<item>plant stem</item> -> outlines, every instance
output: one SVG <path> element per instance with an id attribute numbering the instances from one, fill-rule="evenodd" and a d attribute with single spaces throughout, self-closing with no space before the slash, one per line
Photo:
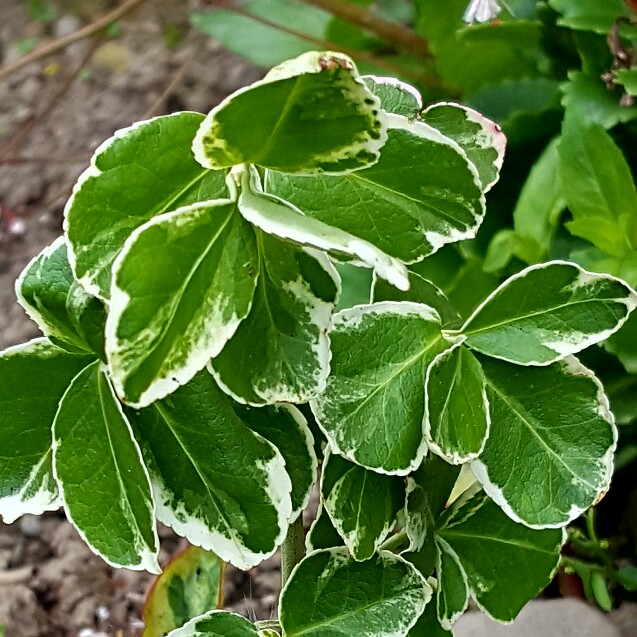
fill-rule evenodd
<path id="1" fill-rule="evenodd" d="M 348 22 L 354 24 L 370 31 L 399 48 L 414 54 L 424 60 L 430 59 L 431 54 L 428 42 L 409 29 L 401 25 L 385 21 L 372 13 L 356 5 L 340 0 L 301 0 L 307 4 L 319 7 Z"/>
<path id="2" fill-rule="evenodd" d="M 381 546 L 381 550 L 385 550 L 393 552 L 406 548 L 409 544 L 409 539 L 405 530 L 404 529 L 388 538 Z"/>
<path id="3" fill-rule="evenodd" d="M 286 538 L 281 548 L 281 578 L 282 588 L 286 584 L 295 566 L 302 560 L 305 555 L 305 533 L 302 517 L 300 514 L 296 521 L 290 524 Z"/>
<path id="4" fill-rule="evenodd" d="M 363 51 L 351 49 L 325 39 L 317 38 L 279 23 L 257 15 L 236 6 L 228 0 L 210 0 L 210 3 L 214 6 L 248 18 L 258 23 L 275 29 L 281 32 L 298 38 L 322 49 L 339 51 L 347 55 L 357 62 L 362 62 L 379 67 L 395 75 L 408 77 L 425 85 L 448 90 L 453 92 L 455 89 L 448 88 L 439 78 L 422 74 L 407 67 L 398 66 L 383 58 Z"/>

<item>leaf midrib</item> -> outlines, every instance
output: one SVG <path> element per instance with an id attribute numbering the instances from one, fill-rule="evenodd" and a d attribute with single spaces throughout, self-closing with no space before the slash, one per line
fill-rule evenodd
<path id="1" fill-rule="evenodd" d="M 558 311 L 564 308 L 590 303 L 608 303 L 621 304 L 621 300 L 617 299 L 608 299 L 588 298 L 586 299 L 578 300 L 547 307 L 543 309 L 518 316 L 514 318 L 497 323 L 492 323 L 484 327 L 472 330 L 463 328 L 459 331 L 468 338 L 484 332 L 494 331 L 534 317 Z M 467 327 L 470 327 L 471 322 L 480 315 L 476 313 L 475 317 L 470 317 Z M 593 334 L 596 332 L 582 332 L 586 334 Z M 489 305 L 486 305 L 481 309 L 485 309 Z M 577 332 L 582 330 L 573 330 Z"/>
<path id="2" fill-rule="evenodd" d="M 518 418 L 549 455 L 555 458 L 557 464 L 562 467 L 579 483 L 597 492 L 598 488 L 582 478 L 568 465 L 563 461 L 559 454 L 548 445 L 535 429 L 529 419 L 528 420 L 522 412 L 527 410 L 521 405 L 518 406 L 518 401 L 512 402 L 506 394 L 502 393 L 490 379 L 485 376 L 486 383 L 492 390 Z"/>

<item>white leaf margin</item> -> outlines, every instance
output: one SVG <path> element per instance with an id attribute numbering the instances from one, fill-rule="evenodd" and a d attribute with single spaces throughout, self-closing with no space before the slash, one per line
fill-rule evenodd
<path id="1" fill-rule="evenodd" d="M 344 309 L 336 313 L 333 318 L 332 331 L 337 330 L 340 326 L 355 329 L 368 316 L 375 314 L 382 314 L 417 316 L 427 321 L 434 321 L 441 325 L 441 318 L 435 309 L 429 306 L 409 301 L 384 301 L 379 303 L 363 304 Z M 321 396 L 308 402 L 318 426 L 326 437 L 333 452 L 364 468 L 381 474 L 405 476 L 417 469 L 428 452 L 428 448 L 424 433 L 425 429 L 424 410 L 421 425 L 423 436 L 415 456 L 407 467 L 390 471 L 383 468 L 364 464 L 353 455 L 354 448 L 348 449 L 334 436 L 326 429 L 322 423 L 324 415 L 320 405 Z M 442 334 L 443 339 L 451 345 L 460 337 L 455 335 L 446 335 L 443 329 Z"/>
<path id="2" fill-rule="evenodd" d="M 367 105 L 370 114 L 375 110 L 374 116 L 380 125 L 379 137 L 375 139 L 366 135 L 366 141 L 353 143 L 335 152 L 321 155 L 321 161 L 328 160 L 332 162 L 347 158 L 365 150 L 375 156 L 375 161 L 368 162 L 367 167 L 379 159 L 381 149 L 387 139 L 387 130 L 386 115 L 381 106 L 380 99 L 368 89 L 351 58 L 339 52 L 329 51 L 320 52 L 310 51 L 272 68 L 263 79 L 239 89 L 226 98 L 210 111 L 200 126 L 192 144 L 192 151 L 197 162 L 207 169 L 221 169 L 227 166 L 218 166 L 207 157 L 203 138 L 214 128 L 216 115 L 230 104 L 240 95 L 260 86 L 283 80 L 310 74 L 318 74 L 324 70 L 324 65 L 335 63 L 351 72 L 356 89 L 364 95 L 366 100 L 373 100 Z M 329 171 L 314 168 L 294 171 L 294 174 L 305 175 L 327 174 L 332 175 L 342 175 L 351 173 L 352 169 Z M 229 157 L 235 153 L 225 140 L 217 138 L 213 147 L 222 149 Z M 236 165 L 242 164 L 244 160 L 238 159 Z M 346 91 L 352 93 L 354 89 L 350 88 Z M 366 167 L 361 165 L 357 170 Z"/>
<path id="3" fill-rule="evenodd" d="M 307 216 L 298 208 L 289 202 L 263 190 L 258 173 L 252 165 L 247 168 L 240 166 L 239 170 L 242 188 L 239 198 L 239 211 L 245 219 L 265 232 L 304 246 L 355 258 L 358 264 L 373 268 L 378 275 L 399 289 L 405 291 L 409 289 L 409 282 L 407 269 L 401 261 L 384 253 L 371 243 L 344 231 Z M 266 208 L 283 208 L 289 217 L 296 215 L 302 218 L 304 224 L 312 228 L 311 233 L 305 229 L 292 226 L 282 220 L 273 219 L 271 214 L 263 213 Z"/>
<path id="4" fill-rule="evenodd" d="M 428 140 L 451 148 L 464 159 L 471 174 L 475 185 L 480 191 L 478 202 L 480 206 L 480 211 L 476 213 L 474 224 L 463 231 L 453 228 L 449 228 L 448 232 L 444 234 L 433 230 L 423 230 L 422 234 L 432 247 L 432 251 L 428 256 L 436 252 L 445 245 L 469 239 L 475 238 L 485 216 L 486 212 L 486 203 L 485 192 L 476 167 L 461 146 L 451 138 L 446 136 L 432 126 L 422 121 L 416 120 L 411 120 L 404 116 L 387 113 L 388 130 L 401 130 L 409 133 L 416 137 Z M 423 257 L 407 263 L 419 262 L 427 257 Z"/>
<path id="5" fill-rule="evenodd" d="M 471 471 L 486 493 L 502 510 L 510 519 L 529 528 L 538 530 L 556 528 L 561 528 L 577 518 L 589 508 L 598 504 L 605 495 L 610 487 L 614 465 L 613 461 L 618 441 L 618 432 L 608 398 L 602 384 L 593 371 L 586 367 L 574 356 L 568 356 L 560 362 L 567 373 L 575 377 L 580 376 L 586 378 L 596 386 L 597 410 L 599 416 L 608 423 L 612 434 L 612 443 L 600 460 L 599 464 L 602 471 L 600 484 L 595 499 L 588 505 L 583 507 L 572 503 L 568 513 L 563 520 L 550 524 L 534 524 L 524 520 L 516 513 L 499 485 L 492 481 L 488 468 L 479 458 L 470 463 Z"/>
<path id="6" fill-rule="evenodd" d="M 541 342 L 543 346 L 554 351 L 556 356 L 547 361 L 530 361 L 523 364 L 516 360 L 499 355 L 485 354 L 489 357 L 524 366 L 547 366 L 552 364 L 606 339 L 619 330 L 628 319 L 633 310 L 637 307 L 637 293 L 622 279 L 609 274 L 594 273 L 586 270 L 575 263 L 563 260 L 553 260 L 529 266 L 508 278 L 493 291 L 486 298 L 473 312 L 465 322 L 463 326 L 457 330 L 449 330 L 444 333 L 450 336 L 456 336 L 464 333 L 468 340 L 472 334 L 466 334 L 467 329 L 482 310 L 486 306 L 507 287 L 513 282 L 524 277 L 531 271 L 550 268 L 555 265 L 562 265 L 570 267 L 578 271 L 578 277 L 571 286 L 576 287 L 585 285 L 592 281 L 601 280 L 613 281 L 625 287 L 627 291 L 626 297 L 622 299 L 614 299 L 615 303 L 626 305 L 627 313 L 614 327 L 600 332 L 588 334 L 578 333 L 585 337 L 578 342 L 557 341 Z"/>
<path id="7" fill-rule="evenodd" d="M 425 379 L 425 401 L 424 434 L 426 442 L 430 450 L 444 460 L 451 464 L 458 465 L 473 461 L 479 457 L 483 451 L 490 433 L 491 425 L 491 420 L 488 397 L 486 391 L 486 383 L 482 389 L 482 397 L 486 420 L 486 431 L 481 446 L 477 452 L 462 455 L 455 453 L 451 454 L 444 450 L 433 440 L 431 430 L 432 428 L 429 409 L 429 395 L 428 391 L 430 376 L 434 368 L 438 363 L 464 345 L 465 338 L 461 337 L 447 349 L 436 356 L 426 370 Z"/>
<path id="8" fill-rule="evenodd" d="M 233 313 L 233 317 L 220 328 L 214 312 L 207 312 L 204 323 L 214 329 L 200 329 L 197 345 L 192 347 L 183 364 L 174 368 L 163 368 L 163 373 L 152 382 L 142 393 L 137 401 L 132 402 L 126 398 L 124 387 L 130 365 L 123 368 L 120 364 L 121 340 L 116 336 L 120 321 L 130 302 L 130 296 L 117 285 L 117 274 L 123 261 L 134 246 L 139 236 L 149 228 L 169 221 L 179 225 L 189 213 L 235 203 L 234 199 L 219 199 L 186 206 L 156 216 L 133 231 L 126 240 L 122 249 L 113 263 L 110 304 L 105 329 L 105 350 L 110 372 L 110 376 L 117 393 L 127 404 L 135 408 L 145 407 L 158 400 L 165 397 L 189 381 L 206 366 L 210 359 L 218 354 L 233 335 L 242 321 L 249 313 L 252 306 L 252 299 L 248 305 L 244 316 L 239 316 Z M 256 289 L 257 275 L 254 279 Z M 226 183 L 232 184 L 229 178 Z"/>
<path id="9" fill-rule="evenodd" d="M 101 143 L 96 149 L 91 157 L 89 166 L 82 172 L 73 187 L 71 195 L 64 208 L 63 215 L 63 229 L 64 235 L 67 239 L 67 252 L 69 263 L 76 281 L 80 284 L 89 295 L 96 297 L 108 304 L 108 299 L 103 295 L 99 286 L 95 282 L 101 271 L 93 269 L 88 271 L 82 276 L 78 276 L 78 266 L 76 249 L 68 238 L 69 224 L 69 216 L 73 207 L 75 198 L 86 182 L 91 179 L 101 176 L 103 172 L 96 166 L 99 159 L 115 142 L 125 138 L 128 134 L 157 120 L 180 116 L 184 114 L 202 115 L 193 111 L 182 111 L 165 115 L 161 115 L 144 120 L 138 121 L 129 126 L 115 131 L 113 135 Z"/>
<path id="10" fill-rule="evenodd" d="M 456 108 L 465 112 L 466 119 L 471 122 L 478 124 L 481 128 L 482 135 L 476 139 L 477 144 L 482 148 L 492 148 L 496 151 L 497 155 L 494 165 L 496 169 L 496 175 L 494 179 L 487 184 L 483 184 L 483 188 L 485 193 L 489 191 L 499 179 L 500 172 L 503 164 L 507 140 L 500 126 L 495 122 L 486 117 L 476 110 L 454 102 L 438 102 L 430 105 L 422 111 L 422 115 L 426 115 L 428 111 L 437 107 L 444 106 L 448 106 Z"/>
<path id="11" fill-rule="evenodd" d="M 111 566 L 118 568 L 124 567 L 136 571 L 147 571 L 158 576 L 162 571 L 158 561 L 160 543 L 155 521 L 156 516 L 157 504 L 152 492 L 150 476 L 130 423 L 114 390 L 108 373 L 108 369 L 104 363 L 99 362 L 98 373 L 103 375 L 119 414 L 130 436 L 131 442 L 138 458 L 148 486 L 151 507 L 149 511 L 152 522 L 152 529 L 155 545 L 158 549 L 154 552 L 150 551 L 136 528 L 130 527 L 137 539 L 136 550 L 140 558 L 140 563 L 136 565 L 131 564 L 125 565 L 116 563 L 92 545 L 81 528 L 75 521 L 72 513 L 64 496 L 64 485 L 57 472 L 55 457 L 61 441 L 55 436 L 55 421 L 60 410 L 60 406 L 54 419 L 52 444 L 53 464 L 53 474 L 58 486 L 62 505 L 66 516 L 90 550 Z M 60 401 L 61 406 L 75 379 L 87 369 L 83 368 L 71 382 L 67 390 Z"/>
<path id="12" fill-rule="evenodd" d="M 302 277 L 288 283 L 283 291 L 293 294 L 297 300 L 303 299 L 304 306 L 308 311 L 310 318 L 309 322 L 318 328 L 318 342 L 311 346 L 318 362 L 317 372 L 315 376 L 315 388 L 312 392 L 304 393 L 290 391 L 290 387 L 278 386 L 269 392 L 265 392 L 252 385 L 252 392 L 261 398 L 261 402 L 251 401 L 236 393 L 224 383 L 222 377 L 215 368 L 213 360 L 209 360 L 206 366 L 207 371 L 212 375 L 219 386 L 225 393 L 239 403 L 257 407 L 280 403 L 304 403 L 325 390 L 330 371 L 331 354 L 329 333 L 332 326 L 333 311 L 337 304 L 342 292 L 341 280 L 336 269 L 325 253 L 308 247 L 298 246 L 301 250 L 316 260 L 333 282 L 336 288 L 335 301 L 331 303 L 322 300 L 312 294 L 311 288 Z M 248 317 L 252 307 L 252 302 L 246 317 Z M 257 281 L 255 293 L 261 281 Z"/>
<path id="13" fill-rule="evenodd" d="M 156 504 L 156 515 L 158 520 L 171 528 L 179 535 L 186 538 L 190 543 L 215 553 L 223 560 L 242 570 L 249 570 L 274 554 L 285 539 L 292 514 L 291 492 L 292 488 L 291 480 L 285 468 L 285 461 L 279 450 L 270 442 L 250 429 L 253 436 L 268 446 L 273 452 L 271 460 L 255 464 L 265 478 L 265 492 L 276 511 L 279 530 L 272 549 L 266 552 L 260 553 L 248 549 L 238 536 L 232 534 L 233 530 L 227 535 L 217 529 L 213 529 L 191 513 L 182 508 L 176 509 L 165 504 L 173 499 L 173 493 L 162 483 L 160 473 L 150 472 L 150 480 Z"/>

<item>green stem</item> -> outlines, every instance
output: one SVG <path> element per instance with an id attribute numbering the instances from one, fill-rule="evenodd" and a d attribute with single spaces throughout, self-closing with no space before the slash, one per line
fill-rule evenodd
<path id="1" fill-rule="evenodd" d="M 295 566 L 302 560 L 305 555 L 305 532 L 301 514 L 296 521 L 290 524 L 286 538 L 281 548 L 281 578 L 282 588 L 286 584 Z"/>
<path id="2" fill-rule="evenodd" d="M 387 539 L 381 546 L 381 550 L 386 550 L 392 552 L 397 552 L 406 548 L 409 544 L 409 539 L 405 530 L 403 529 L 397 533 Z"/>

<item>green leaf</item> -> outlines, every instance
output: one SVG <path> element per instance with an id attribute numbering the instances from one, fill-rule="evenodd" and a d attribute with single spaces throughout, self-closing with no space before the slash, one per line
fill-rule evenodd
<path id="1" fill-rule="evenodd" d="M 423 613 L 420 617 L 417 622 L 410 630 L 407 637 L 448 637 L 453 634 L 441 626 L 437 617 L 436 605 L 428 602 Z"/>
<path id="2" fill-rule="evenodd" d="M 467 28 L 462 21 L 462 16 L 468 5 L 467 0 L 453 0 L 447 3 L 443 12 L 438 0 L 418 0 L 418 17 L 415 28 L 419 34 L 429 40 L 438 73 L 447 83 L 458 86 L 467 91 L 509 80 L 537 77 L 540 73 L 539 68 L 546 58 L 541 46 L 542 28 L 538 21 L 522 19 L 503 21 L 495 28 L 489 24 L 477 25 Z"/>
<path id="3" fill-rule="evenodd" d="M 469 594 L 467 578 L 458 557 L 446 541 L 440 537 L 436 537 L 435 544 L 437 551 L 436 568 L 438 587 L 436 595 L 436 606 L 438 619 L 442 627 L 447 630 L 451 630 L 453 625 L 466 609 L 468 604 Z"/>
<path id="4" fill-rule="evenodd" d="M 438 315 L 429 307 L 408 302 L 396 303 L 387 302 L 348 309 L 335 315 L 332 334 L 332 369 L 325 392 L 311 403 L 313 413 L 335 452 L 364 467 L 384 473 L 404 475 L 415 469 L 421 462 L 426 452 L 423 434 L 425 372 L 434 357 L 448 346 L 442 336 Z"/>
<path id="5" fill-rule="evenodd" d="M 422 113 L 423 120 L 459 145 L 476 168 L 485 193 L 488 192 L 498 180 L 503 161 L 506 144 L 506 138 L 498 125 L 473 109 L 453 103 L 438 103 L 427 107 Z"/>
<path id="6" fill-rule="evenodd" d="M 443 326 L 455 325 L 460 321 L 460 316 L 441 290 L 431 282 L 413 271 L 409 271 L 409 290 L 405 291 L 399 290 L 378 277 L 373 277 L 372 298 L 373 302 L 392 301 L 409 301 L 430 306 L 439 314 Z"/>
<path id="7" fill-rule="evenodd" d="M 637 106 L 623 106 L 620 102 L 621 95 L 619 91 L 609 91 L 605 84 L 599 76 L 594 76 L 582 71 L 569 71 L 568 75 L 569 81 L 561 85 L 563 106 L 571 113 L 577 113 L 582 121 L 592 124 L 597 124 L 609 129 L 620 123 L 627 122 L 637 117 Z"/>
<path id="8" fill-rule="evenodd" d="M 338 293 L 338 275 L 325 255 L 316 251 L 300 248 L 257 230 L 258 268 L 255 274 L 257 284 L 250 312 L 221 351 L 210 363 L 212 373 L 226 392 L 238 401 L 257 406 L 277 402 L 305 403 L 324 389 L 329 371 L 330 354 L 328 333 Z"/>
<path id="9" fill-rule="evenodd" d="M 416 118 L 422 108 L 422 97 L 416 88 L 393 77 L 380 77 L 371 75 L 363 76 L 363 78 L 369 90 L 379 98 L 382 107 L 386 112 L 404 116 L 412 119 Z"/>
<path id="10" fill-rule="evenodd" d="M 102 303 L 94 297 L 87 294 L 75 280 L 67 256 L 67 247 L 63 237 L 59 237 L 32 260 L 23 271 L 16 282 L 16 292 L 18 301 L 47 337 L 54 343 L 72 352 L 91 352 L 101 356 L 103 349 L 103 335 L 106 316 Z"/>
<path id="11" fill-rule="evenodd" d="M 157 557 L 159 543 L 154 520 L 155 504 L 153 500 L 148 474 L 128 421 L 106 375 L 104 365 L 96 360 L 74 378 L 60 403 L 53 425 L 53 468 L 67 515 L 91 549 L 113 566 L 160 573 Z"/>
<path id="12" fill-rule="evenodd" d="M 239 615 L 221 610 L 213 610 L 209 612 L 194 618 L 181 627 L 174 630 L 166 635 L 167 637 L 259 637 L 255 627 L 250 621 Z"/>
<path id="13" fill-rule="evenodd" d="M 616 19 L 620 16 L 630 17 L 630 12 L 623 0 L 549 0 L 548 4 L 555 10 L 563 16 L 557 22 L 562 26 L 577 30 L 588 30 L 607 35 Z"/>
<path id="14" fill-rule="evenodd" d="M 405 487 L 402 479 L 373 472 L 354 464 L 334 454 L 329 454 L 323 463 L 322 484 L 322 494 L 325 509 L 355 560 L 360 561 L 368 559 L 379 550 L 381 545 L 395 525 L 397 514 L 403 508 Z"/>
<path id="15" fill-rule="evenodd" d="M 317 479 L 318 462 L 314 449 L 314 439 L 304 416 L 294 405 L 283 404 L 260 408 L 251 408 L 233 403 L 234 410 L 239 417 L 251 430 L 264 438 L 277 448 L 285 461 L 286 471 L 291 478 L 292 486 L 291 498 L 292 502 L 292 511 L 290 515 L 290 522 L 295 521 L 309 503 L 312 488 Z"/>
<path id="16" fill-rule="evenodd" d="M 216 385 L 211 375 L 204 371 L 167 398 L 131 415 L 149 471 L 157 503 L 157 518 L 194 544 L 214 552 L 222 559 L 244 570 L 251 568 L 273 553 L 284 538 L 292 509 L 290 497 L 291 485 L 283 457 L 271 443 L 252 431 L 235 413 L 233 402 Z"/>
<path id="17" fill-rule="evenodd" d="M 512 621 L 524 605 L 538 594 L 552 580 L 559 563 L 560 551 L 565 538 L 563 529 L 536 531 L 511 521 L 485 494 L 480 492 L 454 507 L 439 529 L 436 541 L 438 546 L 446 555 L 441 558 L 440 569 L 449 568 L 451 572 L 445 579 L 445 583 L 457 586 L 457 582 L 450 581 L 449 575 L 458 576 L 458 567 L 464 572 L 467 584 L 472 596 L 481 608 L 494 618 L 504 622 Z M 459 589 L 451 607 L 459 609 L 461 597 Z M 445 591 L 448 601 L 451 592 L 448 587 Z M 458 615 L 446 616 L 453 622 Z"/>
<path id="18" fill-rule="evenodd" d="M 560 177 L 558 149 L 559 137 L 551 141 L 533 166 L 520 193 L 513 212 L 514 227 L 517 236 L 521 238 L 515 255 L 527 263 L 532 264 L 544 260 L 549 253 L 554 233 L 561 214 L 566 206 Z"/>
<path id="19" fill-rule="evenodd" d="M 460 473 L 460 467 L 449 464 L 436 455 L 429 454 L 417 470 L 407 478 L 407 495 L 405 507 L 405 530 L 410 543 L 408 551 L 403 555 L 417 567 L 425 577 L 430 576 L 434 569 L 436 556 L 434 542 L 436 522 L 448 502 Z"/>
<path id="20" fill-rule="evenodd" d="M 244 170 L 241 179 L 241 194 L 239 200 L 239 211 L 252 224 L 267 233 L 297 244 L 327 252 L 333 257 L 348 260 L 354 260 L 355 264 L 365 265 L 374 269 L 378 276 L 387 280 L 400 289 L 408 289 L 407 271 L 402 263 L 383 252 L 371 243 L 329 224 L 305 215 L 291 203 L 263 191 L 257 171 L 252 167 L 249 172 Z M 314 182 L 319 178 L 313 177 Z"/>
<path id="21" fill-rule="evenodd" d="M 604 344 L 606 350 L 616 355 L 626 370 L 630 374 L 637 374 L 637 313 L 633 313 L 620 330 L 610 337 Z M 613 413 L 617 414 L 614 408 Z"/>
<path id="22" fill-rule="evenodd" d="M 461 331 L 467 338 L 466 343 L 473 349 L 493 357 L 522 365 L 546 365 L 603 340 L 619 329 L 637 304 L 637 294 L 621 280 L 610 276 L 587 272 L 575 264 L 559 261 L 552 261 L 527 268 L 507 280 L 484 301 L 469 318 Z"/>
<path id="23" fill-rule="evenodd" d="M 584 125 L 579 118 L 567 114 L 563 126 L 562 138 L 559 146 L 560 168 L 565 197 L 574 220 L 566 225 L 571 233 L 588 240 L 601 249 L 615 256 L 630 256 L 637 246 L 637 193 L 627 161 L 608 133 L 600 125 Z"/>
<path id="24" fill-rule="evenodd" d="M 193 143 L 193 153 L 202 166 L 215 169 L 249 163 L 284 172 L 311 174 L 324 172 L 341 173 L 367 166 L 375 162 L 386 139 L 385 117 L 378 99 L 368 90 L 350 58 L 340 53 L 312 51 L 287 61 L 271 70 L 264 79 L 233 93 L 210 112 L 199 129 Z"/>
<path id="25" fill-rule="evenodd" d="M 431 589 L 413 567 L 399 557 L 385 551 L 364 562 L 357 562 L 349 557 L 345 549 L 328 549 L 314 552 L 301 561 L 295 569 L 282 592 L 280 602 L 280 622 L 286 637 L 308 636 L 325 637 L 329 635 L 355 635 L 361 637 L 405 636 L 418 619 L 431 595 Z"/>
<path id="26" fill-rule="evenodd" d="M 192 139 L 204 118 L 201 114 L 184 112 L 160 117 L 138 123 L 117 132 L 97 149 L 87 170 L 81 175 L 65 208 L 65 232 L 70 247 L 69 258 L 76 276 L 86 290 L 104 299 L 109 299 L 112 264 L 130 234 L 137 228 L 155 216 L 193 203 L 227 196 L 224 173 L 205 170 L 194 159 L 191 149 Z"/>
<path id="27" fill-rule="evenodd" d="M 342 546 L 344 545 L 343 539 L 334 527 L 332 522 L 321 501 L 320 500 L 316 516 L 309 529 L 306 536 L 306 550 L 310 552 L 320 549 L 324 549 Z"/>
<path id="28" fill-rule="evenodd" d="M 145 406 L 187 382 L 214 356 L 218 354 L 249 312 L 259 272 L 256 242 L 253 230 L 236 211 L 236 203 L 225 199 L 179 209 L 154 218 L 131 235 L 115 264 L 109 314 L 106 325 L 106 351 L 116 390 L 124 401 L 134 406 Z"/>
<path id="29" fill-rule="evenodd" d="M 574 357 L 540 368 L 525 368 L 500 361 L 479 357 L 486 377 L 491 419 L 490 434 L 482 454 L 472 465 L 473 472 L 486 491 L 511 518 L 534 528 L 559 527 L 573 520 L 602 497 L 608 489 L 617 434 L 606 396 L 598 379 Z"/>
<path id="30" fill-rule="evenodd" d="M 194 27 L 198 29 L 233 52 L 247 59 L 255 65 L 269 68 L 286 60 L 297 56 L 311 49 L 313 45 L 305 39 L 286 32 L 285 28 L 317 38 L 324 33 L 331 18 L 330 14 L 312 6 L 293 0 L 249 0 L 241 3 L 241 10 L 256 18 L 240 15 L 230 10 L 198 11 L 190 13 L 190 20 Z M 260 22 L 259 18 L 266 20 L 273 25 Z"/>
<path id="31" fill-rule="evenodd" d="M 94 359 L 88 356 L 72 355 L 51 344 L 47 339 L 40 338 L 0 351 L 0 450 L 0 514 L 7 525 L 26 513 L 38 515 L 44 512 L 57 509 L 60 505 L 58 490 L 53 477 L 51 448 L 52 442 L 51 428 L 59 402 L 72 379 Z"/>
<path id="32" fill-rule="evenodd" d="M 624 88 L 627 94 L 634 96 L 637 96 L 637 65 L 627 69 L 620 69 L 614 72 L 616 82 L 620 83 Z"/>
<path id="33" fill-rule="evenodd" d="M 488 401 L 486 395 L 486 381 L 479 362 L 471 352 L 459 343 L 435 357 L 426 372 L 425 387 L 426 396 L 425 409 L 425 436 L 429 449 L 452 464 L 460 464 L 477 458 L 483 449 L 489 434 L 490 422 Z"/>
<path id="34" fill-rule="evenodd" d="M 339 177 L 321 176 L 313 178 L 268 172 L 266 179 L 266 190 L 289 201 L 311 218 L 338 228 L 374 245 L 384 252 L 406 263 L 422 260 L 446 244 L 474 237 L 483 218 L 485 202 L 477 170 L 457 143 L 425 123 L 390 114 L 387 144 L 383 147 L 380 159 L 374 166 Z"/>
<path id="35" fill-rule="evenodd" d="M 142 637 L 163 637 L 172 630 L 182 626 L 191 619 L 217 607 L 223 597 L 222 592 L 225 565 L 215 554 L 195 546 L 190 546 L 171 560 L 154 583 L 148 594 L 143 611 L 143 616 L 145 627 Z"/>

